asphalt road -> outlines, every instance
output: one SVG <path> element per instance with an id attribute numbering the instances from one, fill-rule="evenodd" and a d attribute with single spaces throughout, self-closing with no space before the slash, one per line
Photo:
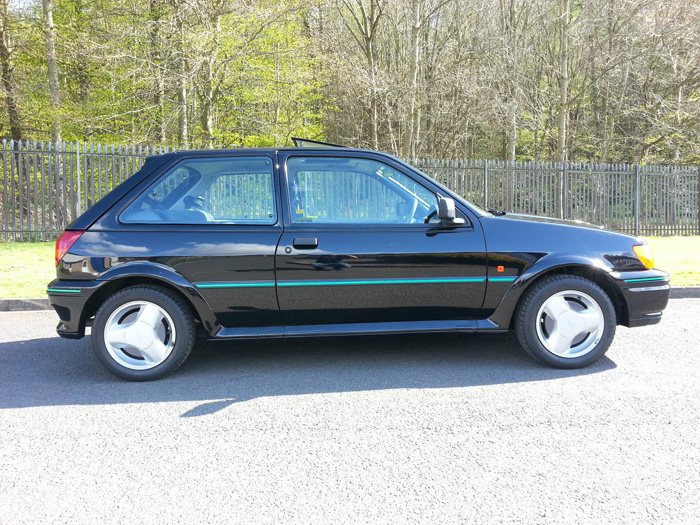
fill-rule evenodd
<path id="1" fill-rule="evenodd" d="M 0 313 L 0 523 L 277 523 L 436 523 L 608 523 L 621 524 L 698 523 L 700 505 L 700 299 L 679 299 L 671 301 L 661 325 L 630 330 L 621 327 L 607 357 L 584 371 L 556 371 L 538 365 L 505 336 L 423 336 L 304 340 L 240 344 L 232 346 L 200 344 L 195 354 L 169 379 L 143 384 L 123 382 L 105 373 L 90 352 L 89 340 L 67 341 L 53 335 L 57 317 L 51 312 Z"/>

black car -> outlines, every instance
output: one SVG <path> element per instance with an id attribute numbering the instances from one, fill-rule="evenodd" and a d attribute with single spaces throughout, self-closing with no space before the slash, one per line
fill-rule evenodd
<path id="1" fill-rule="evenodd" d="M 372 151 L 318 146 L 300 148 L 185 151 L 150 157 L 139 171 L 82 214 L 56 241 L 57 279 L 50 283 L 47 294 L 60 319 L 57 331 L 61 337 L 82 338 L 90 325 L 95 355 L 114 374 L 129 380 L 153 380 L 172 372 L 188 358 L 198 332 L 210 340 L 419 332 L 502 332 L 513 328 L 526 351 L 547 366 L 576 369 L 593 363 L 607 351 L 618 324 L 632 327 L 658 323 L 669 298 L 669 275 L 654 269 L 651 253 L 643 240 L 583 224 L 484 211 L 392 156 Z"/>

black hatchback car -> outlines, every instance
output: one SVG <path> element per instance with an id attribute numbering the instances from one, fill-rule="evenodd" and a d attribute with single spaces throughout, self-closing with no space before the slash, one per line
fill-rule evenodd
<path id="1" fill-rule="evenodd" d="M 152 380 L 172 372 L 188 358 L 198 332 L 210 339 L 227 339 L 421 332 L 500 332 L 513 329 L 526 352 L 548 366 L 574 369 L 592 364 L 608 350 L 618 324 L 632 327 L 658 323 L 669 298 L 669 275 L 654 269 L 651 253 L 643 240 L 582 224 L 484 211 L 394 157 L 378 152 L 345 148 L 297 148 L 176 152 L 149 158 L 142 168 L 83 214 L 60 237 L 56 244 L 57 279 L 48 286 L 50 301 L 59 316 L 58 335 L 81 339 L 90 325 L 94 353 L 111 372 L 128 380 Z"/>

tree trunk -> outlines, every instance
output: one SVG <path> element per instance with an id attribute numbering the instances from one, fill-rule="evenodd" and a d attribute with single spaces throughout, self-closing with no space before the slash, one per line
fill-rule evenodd
<path id="1" fill-rule="evenodd" d="M 165 106 L 165 90 L 162 66 L 163 66 L 160 37 L 161 7 L 163 0 L 149 0 L 149 8 L 151 24 L 150 36 L 151 54 L 151 61 L 155 79 L 155 85 L 154 104 L 156 107 L 156 131 L 154 137 L 157 144 L 164 144 L 166 140 Z"/>
<path id="2" fill-rule="evenodd" d="M 412 8 L 411 46 L 412 56 L 410 74 L 411 75 L 410 82 L 411 82 L 408 120 L 408 127 L 405 135 L 404 148 L 404 156 L 411 158 L 415 158 L 417 150 L 417 143 L 419 139 L 420 127 L 420 108 L 418 104 L 418 92 L 421 52 L 421 44 L 420 39 L 421 23 L 423 0 L 413 0 Z"/>
<path id="3" fill-rule="evenodd" d="M 202 142 L 204 147 L 209 148 L 213 148 L 214 144 L 214 113 L 216 101 L 218 94 L 218 88 L 216 85 L 215 71 L 216 49 L 213 44 L 203 64 L 203 76 L 201 93 L 202 107 L 200 115 L 200 123 L 202 131 Z M 211 23 L 214 33 L 218 37 L 221 33 L 221 17 L 217 14 L 212 14 Z M 280 105 L 278 102 L 277 109 L 276 122 L 279 118 L 279 111 Z M 275 127 L 275 137 L 277 137 L 277 121 Z M 279 82 L 276 82 L 277 89 L 279 89 Z M 276 58 L 279 60 L 279 51 Z M 278 72 L 280 67 L 276 66 Z"/>
<path id="4" fill-rule="evenodd" d="M 187 92 L 187 64 L 184 49 L 184 35 L 182 19 L 179 14 L 178 18 L 179 42 L 178 87 L 177 91 L 178 109 L 178 143 L 181 148 L 189 148 L 188 135 Z"/>
<path id="5" fill-rule="evenodd" d="M 510 119 L 510 128 L 508 133 L 506 153 L 506 160 L 513 162 L 515 161 L 517 138 L 517 129 L 516 116 L 514 111 Z"/>
<path id="6" fill-rule="evenodd" d="M 3 87 L 5 92 L 5 100 L 9 118 L 10 126 L 10 135 L 13 140 L 17 141 L 22 140 L 22 134 L 20 117 L 17 105 L 16 87 L 12 63 L 12 41 L 9 26 L 7 0 L 0 0 L 0 67 Z"/>
<path id="7" fill-rule="evenodd" d="M 370 0 L 369 12 L 362 1 L 356 0 L 357 9 L 347 0 L 343 0 L 343 4 L 350 13 L 357 29 L 353 30 L 350 24 L 344 20 L 344 22 L 350 31 L 365 57 L 370 75 L 370 82 L 369 127 L 371 147 L 379 150 L 379 110 L 380 96 L 378 86 L 378 76 L 377 35 L 378 25 L 383 13 L 384 5 L 378 0 Z"/>
<path id="8" fill-rule="evenodd" d="M 202 130 L 202 145 L 207 148 L 213 148 L 213 106 L 214 100 L 213 69 L 212 58 L 211 55 L 204 61 L 203 68 L 204 77 L 203 82 L 204 86 L 201 90 L 201 95 L 202 107 L 200 115 L 200 123 Z"/>
<path id="9" fill-rule="evenodd" d="M 569 57 L 568 53 L 570 6 L 570 0 L 561 0 L 561 7 L 559 24 L 560 34 L 560 49 L 558 78 L 559 82 L 559 92 L 557 154 L 557 161 L 564 162 L 567 157 L 567 137 L 569 102 L 568 100 L 569 88 L 569 68 L 568 63 Z"/>
<path id="10" fill-rule="evenodd" d="M 376 66 L 375 46 L 373 42 L 368 41 L 368 61 L 370 68 L 372 87 L 371 86 L 370 113 L 370 136 L 373 149 L 378 150 L 379 148 L 378 135 L 378 127 L 379 113 L 378 109 L 379 105 L 378 100 Z"/>
<path id="11" fill-rule="evenodd" d="M 511 70 L 518 67 L 520 55 L 518 51 L 518 19 L 515 0 L 500 1 L 502 31 L 507 45 L 505 52 L 506 67 Z M 505 102 L 507 109 L 505 136 L 506 140 L 504 158 L 511 162 L 515 161 L 515 156 L 517 140 L 518 118 L 518 104 L 516 98 L 516 80 L 513 74 L 506 73 L 505 78 Z"/>
<path id="12" fill-rule="evenodd" d="M 53 6 L 51 0 L 42 0 L 43 6 L 46 49 L 46 54 L 49 76 L 49 88 L 51 104 L 53 112 L 52 135 L 52 141 L 59 144 L 62 140 L 59 79 L 55 45 L 56 41 L 56 33 L 53 18 Z"/>
<path id="13" fill-rule="evenodd" d="M 369 15 L 367 15 L 362 5 L 361 8 L 362 17 L 364 26 L 362 28 L 364 48 L 371 79 L 370 96 L 370 139 L 373 150 L 379 149 L 379 134 L 378 130 L 379 112 L 379 96 L 377 82 L 377 63 L 378 61 L 376 43 L 376 29 L 379 16 L 381 16 L 381 10 L 375 16 L 375 6 L 373 1 Z"/>
<path id="14" fill-rule="evenodd" d="M 184 71 L 181 71 L 178 88 L 178 142 L 181 148 L 189 148 L 188 139 L 188 128 L 187 105 L 187 86 Z"/>

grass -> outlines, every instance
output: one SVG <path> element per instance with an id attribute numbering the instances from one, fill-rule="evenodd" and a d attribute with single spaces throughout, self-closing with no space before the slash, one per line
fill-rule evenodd
<path id="1" fill-rule="evenodd" d="M 41 242 L 13 243 L 1 242 L 0 247 L 0 298 L 29 298 L 46 297 L 47 284 L 56 277 L 54 261 L 55 242 Z"/>
<path id="2" fill-rule="evenodd" d="M 655 267 L 670 273 L 672 286 L 695 286 L 700 285 L 700 236 L 646 237 L 647 241 L 652 250 L 655 261 Z"/>
<path id="3" fill-rule="evenodd" d="M 54 255 L 54 242 L 12 243 L 2 242 L 0 246 L 0 298 L 26 298 L 45 297 L 47 284 L 55 278 Z M 684 237 L 676 237 L 652 237 L 646 238 L 655 256 L 655 266 L 670 273 L 672 277 L 672 286 L 687 286 L 700 285 L 700 236 Z"/>

